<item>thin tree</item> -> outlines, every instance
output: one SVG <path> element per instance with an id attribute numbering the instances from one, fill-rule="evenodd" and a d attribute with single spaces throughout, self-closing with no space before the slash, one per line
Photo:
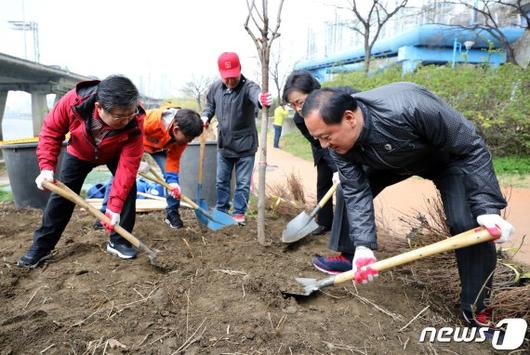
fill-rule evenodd
<path id="1" fill-rule="evenodd" d="M 286 75 L 285 73 L 281 73 L 280 65 L 281 61 L 281 47 L 278 41 L 277 50 L 273 51 L 272 56 L 272 65 L 270 69 L 270 75 L 272 79 L 276 89 L 277 93 L 277 98 L 279 105 L 281 102 L 281 89 L 283 85 Z"/>
<path id="2" fill-rule="evenodd" d="M 256 0 L 246 0 L 248 12 L 244 27 L 256 46 L 261 65 L 261 73 L 262 91 L 269 92 L 269 67 L 271 47 L 274 40 L 280 36 L 279 30 L 281 21 L 281 16 L 284 0 L 280 0 L 277 12 L 275 27 L 270 27 L 269 16 L 269 4 L 268 0 L 261 0 L 261 5 L 259 9 L 256 5 Z M 265 234 L 265 223 L 266 185 L 267 145 L 268 111 L 266 107 L 262 110 L 261 129 L 261 137 L 259 147 L 259 161 L 258 214 L 257 226 L 258 232 L 258 242 L 263 245 L 268 244 Z"/>
<path id="3" fill-rule="evenodd" d="M 191 80 L 185 83 L 182 88 L 182 92 L 196 100 L 197 105 L 199 111 L 202 111 L 203 104 L 206 93 L 213 79 L 203 76 L 197 77 L 193 75 Z"/>
<path id="4" fill-rule="evenodd" d="M 474 23 L 467 26 L 461 24 L 457 26 L 470 29 L 479 29 L 487 32 L 501 44 L 506 54 L 506 61 L 513 64 L 526 66 L 529 62 L 523 63 L 518 63 L 517 59 L 518 49 L 524 50 L 527 43 L 518 43 L 519 47 L 515 46 L 517 42 L 511 44 L 509 39 L 502 30 L 502 26 L 501 19 L 506 19 L 506 16 L 519 16 L 523 19 L 522 24 L 517 26 L 524 28 L 525 34 L 521 39 L 528 41 L 530 30 L 530 1 L 526 0 L 478 0 L 471 2 L 464 0 L 443 1 L 444 4 L 460 5 L 464 6 L 478 15 Z M 499 12 L 505 16 L 498 16 Z"/>
<path id="5" fill-rule="evenodd" d="M 344 24 L 344 26 L 359 34 L 363 38 L 364 54 L 364 67 L 365 73 L 369 73 L 372 49 L 380 34 L 382 29 L 387 22 L 403 8 L 407 6 L 408 0 L 400 0 L 395 2 L 394 6 L 388 6 L 388 2 L 383 0 L 360 1 L 354 0 L 348 0 L 348 6 L 337 6 L 339 9 L 351 11 L 354 19 L 349 23 Z"/>

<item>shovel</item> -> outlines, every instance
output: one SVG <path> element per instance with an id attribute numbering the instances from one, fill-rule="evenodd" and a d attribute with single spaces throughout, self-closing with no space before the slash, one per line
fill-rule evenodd
<path id="1" fill-rule="evenodd" d="M 418 260 L 432 255 L 454 250 L 497 239 L 500 234 L 496 236 L 491 235 L 484 227 L 479 227 L 438 242 L 413 250 L 367 265 L 372 269 L 380 272 Z M 319 280 L 308 278 L 296 278 L 296 281 L 303 286 L 303 292 L 282 292 L 287 296 L 308 296 L 314 292 L 328 286 L 336 285 L 354 278 L 355 272 L 351 270 L 346 272 L 341 273 Z"/>
<path id="2" fill-rule="evenodd" d="M 59 180 L 55 180 L 55 183 L 44 181 L 43 185 L 46 189 L 55 193 L 86 209 L 102 222 L 110 223 L 110 219 L 94 207 L 89 204 L 86 200 L 82 198 Z M 155 259 L 158 252 L 148 248 L 145 244 L 119 225 L 114 225 L 114 231 L 127 240 L 138 249 L 146 253 L 151 264 L 155 265 Z"/>
<path id="3" fill-rule="evenodd" d="M 198 169 L 198 179 L 197 188 L 196 201 L 200 208 L 208 212 L 208 206 L 207 201 L 202 198 L 203 173 L 204 165 L 205 148 L 206 136 L 206 132 L 203 132 L 200 136 L 199 140 L 200 140 L 199 162 Z M 206 218 L 200 211 L 196 209 L 195 211 L 197 219 L 203 224 L 207 224 Z"/>
<path id="4" fill-rule="evenodd" d="M 313 210 L 309 215 L 305 211 L 301 213 L 289 222 L 285 228 L 282 233 L 282 242 L 287 243 L 292 243 L 297 241 L 303 238 L 314 231 L 319 227 L 314 219 L 316 215 L 320 210 L 328 201 L 335 192 L 339 184 L 337 183 L 332 186 Z"/>
<path id="5" fill-rule="evenodd" d="M 195 210 L 196 214 L 200 214 L 203 218 L 198 218 L 199 222 L 207 226 L 210 230 L 216 231 L 226 226 L 231 225 L 236 225 L 237 223 L 231 216 L 223 212 L 219 211 L 215 209 L 210 213 L 206 210 L 202 208 L 198 205 L 192 200 L 185 195 L 181 194 L 181 200 L 188 204 Z M 141 172 L 138 172 L 139 175 L 149 180 L 157 183 L 163 186 L 167 189 L 171 189 L 170 188 L 169 184 L 164 181 L 156 172 L 151 166 L 150 171 L 153 176 L 150 176 Z"/>

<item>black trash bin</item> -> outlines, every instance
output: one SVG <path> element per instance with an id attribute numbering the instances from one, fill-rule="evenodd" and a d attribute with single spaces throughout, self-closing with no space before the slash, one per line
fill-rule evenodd
<path id="1" fill-rule="evenodd" d="M 44 209 L 50 194 L 48 191 L 42 191 L 37 188 L 35 182 L 36 177 L 39 175 L 40 171 L 36 154 L 37 142 L 30 143 L 10 144 L 1 145 L 10 183 L 11 188 L 15 205 L 18 208 L 30 207 Z M 62 147 L 55 173 L 57 177 L 59 172 L 63 153 L 66 141 Z"/>

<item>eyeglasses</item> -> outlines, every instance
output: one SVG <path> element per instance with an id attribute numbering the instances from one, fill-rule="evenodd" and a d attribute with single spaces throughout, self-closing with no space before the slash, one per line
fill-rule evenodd
<path id="1" fill-rule="evenodd" d="M 140 113 L 140 109 L 137 107 L 135 111 L 132 115 L 126 115 L 128 116 L 122 115 L 114 115 L 111 113 L 107 111 L 106 111 L 113 120 L 116 121 L 131 120 L 138 116 Z"/>
<path id="2" fill-rule="evenodd" d="M 299 108 L 300 110 L 302 109 L 305 102 L 305 100 L 303 99 L 298 99 L 293 102 L 289 102 L 287 105 L 292 108 L 295 109 Z"/>

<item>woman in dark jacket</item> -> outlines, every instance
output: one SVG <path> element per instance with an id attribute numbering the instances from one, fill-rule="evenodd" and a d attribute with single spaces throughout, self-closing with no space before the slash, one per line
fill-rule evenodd
<path id="1" fill-rule="evenodd" d="M 287 79 L 283 90 L 282 99 L 285 102 L 296 111 L 293 119 L 297 127 L 311 145 L 314 164 L 317 168 L 317 199 L 320 201 L 333 184 L 333 175 L 337 170 L 334 163 L 329 154 L 328 149 L 323 149 L 318 140 L 314 139 L 309 132 L 300 113 L 306 98 L 313 90 L 320 89 L 321 85 L 311 73 L 306 71 L 299 70 L 291 73 Z M 333 219 L 333 202 L 331 198 L 319 212 L 317 216 L 317 222 L 320 227 L 311 234 L 313 235 L 321 235 L 331 230 Z M 350 94 L 352 94 L 359 91 L 346 87 L 340 89 Z"/>

